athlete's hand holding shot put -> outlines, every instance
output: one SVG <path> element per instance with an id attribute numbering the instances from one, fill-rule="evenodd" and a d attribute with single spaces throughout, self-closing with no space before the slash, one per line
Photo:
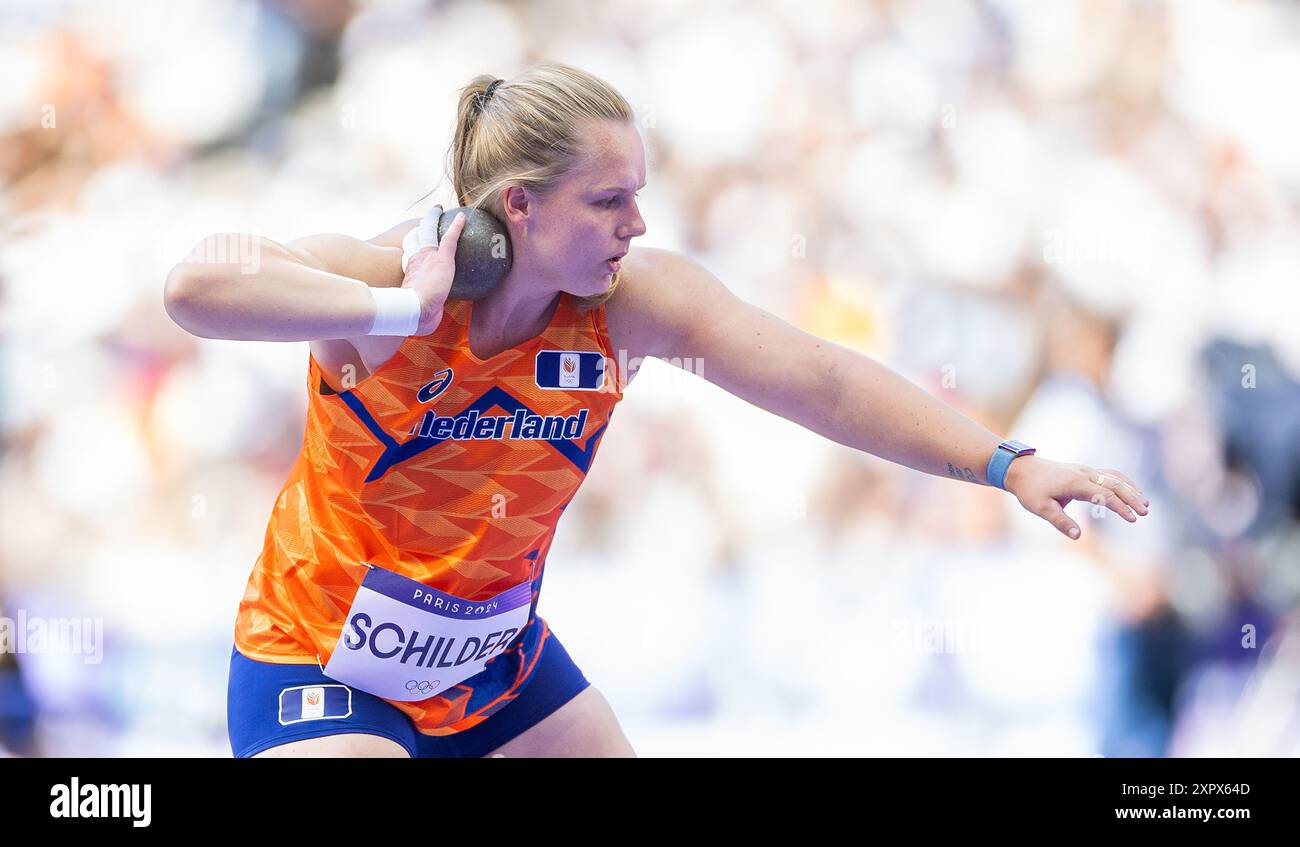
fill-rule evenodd
<path id="1" fill-rule="evenodd" d="M 455 274 L 455 260 L 457 244 L 467 221 L 464 213 L 457 215 L 440 243 L 435 232 L 428 232 L 435 228 L 443 207 L 435 205 L 432 212 L 417 226 L 420 236 L 420 248 L 411 259 L 405 270 L 402 288 L 415 291 L 420 301 L 420 317 L 415 335 L 423 336 L 432 333 L 441 321 L 443 308 L 450 292 Z"/>
<path id="2" fill-rule="evenodd" d="M 384 243 L 384 235 L 367 242 L 338 233 L 309 236 L 283 244 L 258 236 L 220 234 L 207 237 L 190 253 L 208 261 L 182 261 L 167 275 L 164 304 L 173 321 L 196 336 L 217 339 L 276 341 L 311 341 L 389 336 L 429 335 L 438 327 L 454 275 L 456 247 L 466 219 L 459 214 L 438 243 L 436 233 L 429 236 L 427 219 L 415 224 L 421 231 L 421 246 L 403 275 L 395 259 L 403 254 L 399 245 Z M 412 227 L 409 221 L 396 228 L 404 232 Z M 240 251 L 228 248 L 231 243 L 245 245 Z M 230 261 L 211 261 L 217 257 L 230 257 Z"/>

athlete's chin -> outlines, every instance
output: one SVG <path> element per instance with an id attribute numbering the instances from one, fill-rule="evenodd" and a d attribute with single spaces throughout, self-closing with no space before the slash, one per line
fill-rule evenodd
<path id="1" fill-rule="evenodd" d="M 609 291 L 613 284 L 615 274 L 607 271 L 602 274 L 597 274 L 592 277 L 589 285 L 571 285 L 565 289 L 573 296 L 583 298 L 599 296 Z"/>

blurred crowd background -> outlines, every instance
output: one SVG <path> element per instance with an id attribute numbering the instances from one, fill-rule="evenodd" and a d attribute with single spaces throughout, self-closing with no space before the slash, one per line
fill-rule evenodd
<path id="1" fill-rule="evenodd" d="M 226 755 L 225 676 L 236 608 L 277 493 L 301 443 L 306 401 L 307 345 L 198 340 L 172 324 L 161 307 L 164 275 L 207 233 L 252 232 L 282 241 L 321 231 L 369 237 L 453 197 L 442 172 L 458 88 L 479 72 L 508 78 L 535 61 L 566 61 L 606 78 L 635 105 L 649 155 L 645 243 L 694 256 L 741 296 L 805 329 L 879 359 L 998 433 L 1032 442 L 1045 457 L 1121 469 L 1145 487 L 1152 513 L 1136 525 L 1073 503 L 1084 537 L 1073 544 L 1002 492 L 917 473 L 832 443 L 664 363 L 649 362 L 621 405 L 584 487 L 560 526 L 539 610 L 615 709 L 641 755 L 1300 755 L 1300 293 L 1300 111 L 1300 7 L 1288 2 L 1062 0 L 458 2 L 327 0 L 0 2 L 0 620 L 87 620 L 81 649 L 10 648 L 0 656 L 0 748 L 16 755 Z"/>

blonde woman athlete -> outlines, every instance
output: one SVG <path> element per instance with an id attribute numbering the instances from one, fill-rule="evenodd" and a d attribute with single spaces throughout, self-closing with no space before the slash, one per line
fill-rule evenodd
<path id="1" fill-rule="evenodd" d="M 648 356 L 704 359 L 706 377 L 725 390 L 833 440 L 923 472 L 1003 488 L 1071 539 L 1080 530 L 1061 508 L 1073 499 L 1102 503 L 1132 523 L 1150 504 L 1136 485 L 1119 471 L 1048 461 L 1017 442 L 1006 442 L 869 358 L 810 335 L 737 298 L 703 267 L 670 251 L 631 247 L 646 230 L 635 196 L 645 182 L 644 150 L 628 102 L 607 83 L 571 67 L 545 64 L 509 81 L 478 77 L 462 91 L 449 160 L 458 202 L 494 212 L 509 229 L 515 262 L 501 287 L 477 303 L 447 299 L 463 218 L 403 260 L 402 238 L 420 222 L 410 221 L 368 241 L 323 234 L 280 244 L 259 238 L 257 268 L 189 261 L 178 264 L 166 280 L 165 303 L 175 322 L 199 337 L 310 342 L 307 379 L 309 405 L 303 448 L 274 506 L 262 548 L 237 613 L 228 696 L 228 727 L 235 756 L 622 756 L 634 753 L 609 705 L 573 662 L 535 608 L 557 522 L 582 483 L 631 374 L 616 364 Z"/>

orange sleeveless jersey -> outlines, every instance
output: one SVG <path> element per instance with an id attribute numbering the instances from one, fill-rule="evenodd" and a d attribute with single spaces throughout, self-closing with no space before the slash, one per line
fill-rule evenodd
<path id="1" fill-rule="evenodd" d="M 580 314 L 571 295 L 563 294 L 544 333 L 485 362 L 470 353 L 467 336 L 472 303 L 450 301 L 434 334 L 406 338 L 391 359 L 351 389 L 335 395 L 324 385 L 318 363 L 309 355 L 308 382 L 309 404 L 303 447 L 273 508 L 262 549 L 240 604 L 235 630 L 235 645 L 247 658 L 276 663 L 329 663 L 349 609 L 370 562 L 450 594 L 477 601 L 531 579 L 533 596 L 528 623 L 512 645 L 481 673 L 428 700 L 410 703 L 391 701 L 426 735 L 447 735 L 473 727 L 512 701 L 530 676 L 550 630 L 535 611 L 547 555 L 559 517 L 585 477 L 621 392 L 602 306 Z"/>

